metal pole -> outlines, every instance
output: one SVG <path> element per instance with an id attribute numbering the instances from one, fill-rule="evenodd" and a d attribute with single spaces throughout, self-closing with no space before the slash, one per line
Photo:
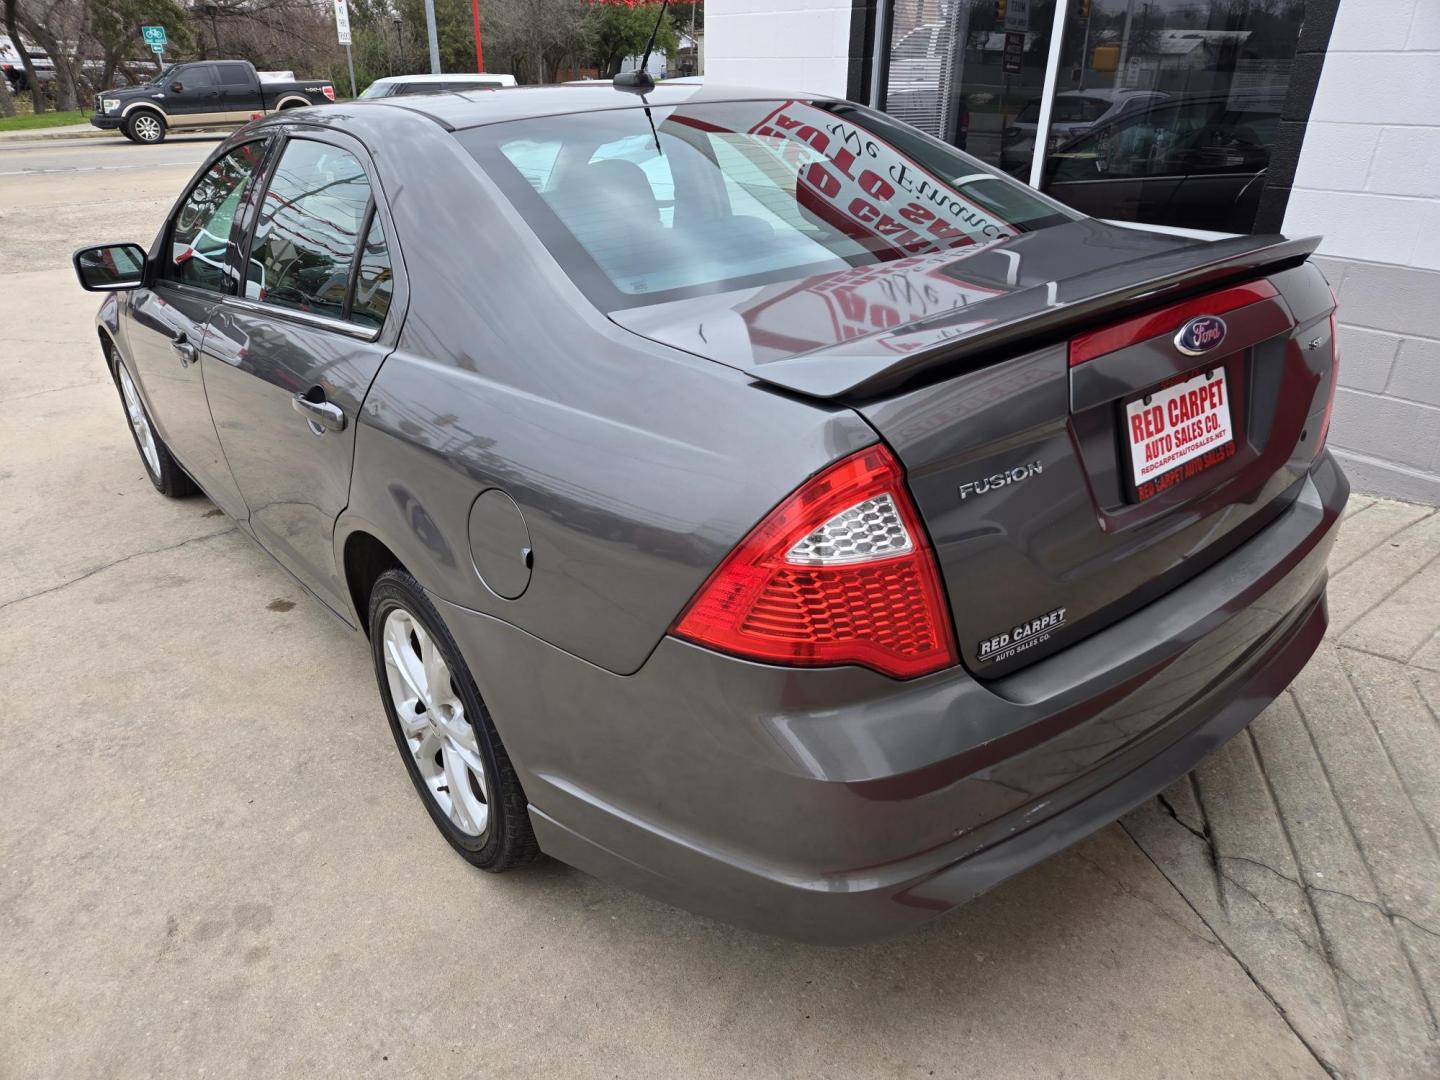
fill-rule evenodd
<path id="1" fill-rule="evenodd" d="M 1035 143 L 1030 174 L 1030 186 L 1039 189 L 1043 178 L 1044 163 L 1048 147 L 1050 127 L 1059 68 L 1061 47 L 1070 0 L 1057 0 L 1055 9 L 1040 111 L 1037 121 Z"/>
<path id="2" fill-rule="evenodd" d="M 888 23 L 889 3 L 885 0 L 876 0 L 875 12 L 874 37 L 872 44 L 872 59 L 870 97 L 869 106 L 878 110 L 883 108 L 885 96 L 882 80 L 885 69 L 885 55 L 890 48 Z"/>
<path id="3" fill-rule="evenodd" d="M 1120 88 L 1124 77 L 1128 56 L 1134 5 L 1134 0 L 1127 0 L 1126 14 L 1122 32 L 1120 52 L 1117 61 L 1116 73 L 1113 86 L 1116 90 Z"/>
<path id="4" fill-rule="evenodd" d="M 347 60 L 351 90 L 351 99 L 358 97 L 357 92 L 351 45 L 347 42 L 346 46 Z"/>
<path id="5" fill-rule="evenodd" d="M 440 74 L 441 70 L 438 40 L 434 4 L 434 0 L 424 0 L 424 6 L 426 18 L 431 71 L 432 74 Z"/>
<path id="6" fill-rule="evenodd" d="M 479 9 L 479 0 L 472 0 L 472 23 L 475 42 L 477 73 L 484 73 L 483 51 Z"/>

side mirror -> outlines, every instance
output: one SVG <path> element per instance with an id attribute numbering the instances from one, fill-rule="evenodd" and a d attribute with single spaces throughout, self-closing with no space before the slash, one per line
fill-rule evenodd
<path id="1" fill-rule="evenodd" d="M 147 257 L 143 248 L 133 243 L 122 243 L 81 248 L 73 253 L 72 261 L 80 286 L 87 291 L 121 291 L 140 287 L 144 282 Z"/>
<path id="2" fill-rule="evenodd" d="M 169 88 L 171 92 L 178 93 L 182 93 L 184 90 L 183 84 L 177 81 L 171 83 Z"/>

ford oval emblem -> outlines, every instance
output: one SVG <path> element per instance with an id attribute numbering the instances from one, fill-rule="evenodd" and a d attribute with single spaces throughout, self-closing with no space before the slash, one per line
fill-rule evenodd
<path id="1" fill-rule="evenodd" d="M 1190 356 L 1197 356 L 1210 351 L 1217 347 L 1224 341 L 1227 331 L 1226 323 L 1219 317 L 1212 315 L 1202 315 L 1191 320 L 1183 326 L 1174 338 L 1174 344 L 1181 353 Z"/>

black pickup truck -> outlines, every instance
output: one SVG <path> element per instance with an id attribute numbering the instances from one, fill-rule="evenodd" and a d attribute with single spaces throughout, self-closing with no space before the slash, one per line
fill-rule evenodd
<path id="1" fill-rule="evenodd" d="M 159 143 L 170 129 L 239 125 L 274 111 L 335 101 L 333 85 L 327 80 L 277 81 L 261 77 L 249 61 L 223 60 L 173 64 L 144 84 L 106 91 L 96 96 L 91 124 L 102 129 L 120 129 L 127 138 L 140 143 Z"/>

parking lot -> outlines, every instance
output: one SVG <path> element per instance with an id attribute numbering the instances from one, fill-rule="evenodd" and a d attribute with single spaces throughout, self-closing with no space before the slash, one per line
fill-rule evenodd
<path id="1" fill-rule="evenodd" d="M 113 139 L 0 141 L 0 659 L 6 751 L 0 758 L 0 1077 L 333 1075 L 721 1077 L 1138 1076 L 1440 1076 L 1440 515 L 1432 508 L 1353 497 L 1332 564 L 1331 636 L 1296 685 L 1243 734 L 1167 795 L 914 937 L 851 950 L 805 947 L 733 929 L 617 889 L 554 862 L 492 878 L 453 855 L 421 809 L 385 725 L 365 644 L 317 605 L 204 498 L 169 502 L 155 494 L 137 457 L 92 327 L 97 300 L 74 284 L 68 253 L 84 241 L 151 240 L 168 206 L 215 140 L 189 136 L 148 148 Z"/>

